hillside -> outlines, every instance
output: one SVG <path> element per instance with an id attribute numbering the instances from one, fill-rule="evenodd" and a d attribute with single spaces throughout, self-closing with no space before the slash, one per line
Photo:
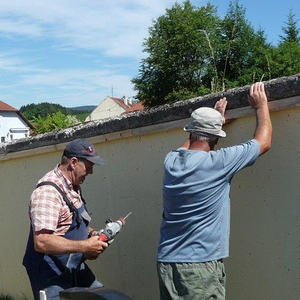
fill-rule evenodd
<path id="1" fill-rule="evenodd" d="M 98 106 L 94 105 L 89 105 L 85 106 L 71 107 L 68 108 L 74 111 L 87 112 L 91 112 Z"/>
<path id="2" fill-rule="evenodd" d="M 59 104 L 44 102 L 42 103 L 36 104 L 29 104 L 21 107 L 20 110 L 28 120 L 33 120 L 38 117 L 45 118 L 49 115 L 53 114 L 59 111 L 66 115 L 74 115 L 81 122 L 85 120 L 85 119 L 96 106 L 88 105 L 89 106 L 69 107 L 65 107 Z"/>

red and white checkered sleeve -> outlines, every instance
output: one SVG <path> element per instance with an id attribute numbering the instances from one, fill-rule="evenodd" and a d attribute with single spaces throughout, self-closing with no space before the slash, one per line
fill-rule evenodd
<path id="1" fill-rule="evenodd" d="M 31 196 L 30 207 L 29 209 L 31 222 L 34 230 L 36 232 L 44 229 L 52 231 L 55 231 L 57 227 L 59 218 L 60 210 L 62 206 L 61 196 L 54 187 L 50 186 L 41 186 L 33 191 Z"/>

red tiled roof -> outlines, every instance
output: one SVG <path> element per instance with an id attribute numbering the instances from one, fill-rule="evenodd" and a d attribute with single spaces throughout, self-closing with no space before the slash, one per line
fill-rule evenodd
<path id="1" fill-rule="evenodd" d="M 127 105 L 126 105 L 122 99 L 113 97 L 110 97 L 112 100 L 122 107 L 125 111 L 131 107 Z"/>
<path id="2" fill-rule="evenodd" d="M 1 111 L 5 112 L 9 111 L 10 112 L 16 112 L 24 121 L 32 130 L 33 128 L 33 126 L 21 112 L 15 108 L 2 101 L 0 101 L 0 113 Z"/>
<path id="3" fill-rule="evenodd" d="M 13 111 L 17 112 L 18 110 L 15 108 L 1 101 L 0 102 L 0 111 Z"/>
<path id="4" fill-rule="evenodd" d="M 144 109 L 144 105 L 140 102 L 137 103 L 133 105 L 127 110 L 126 109 L 126 113 L 137 111 L 142 110 Z"/>
<path id="5" fill-rule="evenodd" d="M 125 111 L 124 113 L 127 113 L 135 111 L 142 110 L 144 109 L 144 105 L 140 102 L 136 103 L 132 105 L 127 105 L 125 104 L 123 99 L 112 97 L 110 97 L 112 100 L 122 107 Z"/>

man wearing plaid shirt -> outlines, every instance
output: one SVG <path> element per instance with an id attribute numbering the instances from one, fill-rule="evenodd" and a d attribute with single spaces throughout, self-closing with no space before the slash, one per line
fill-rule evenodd
<path id="1" fill-rule="evenodd" d="M 85 259 L 95 259 L 108 247 L 107 243 L 100 241 L 89 226 L 91 220 L 82 197 L 80 186 L 84 181 L 86 176 L 93 173 L 93 164 L 103 164 L 103 159 L 98 155 L 94 146 L 85 139 L 77 139 L 67 145 L 61 159 L 61 163 L 39 180 L 36 188 L 31 195 L 29 210 L 31 225 L 26 251 L 23 262 L 30 280 L 35 300 L 39 299 L 39 293 L 42 289 L 46 294 L 48 299 L 59 299 L 59 292 L 65 289 L 77 286 L 82 287 L 99 287 L 103 286 L 84 262 Z"/>

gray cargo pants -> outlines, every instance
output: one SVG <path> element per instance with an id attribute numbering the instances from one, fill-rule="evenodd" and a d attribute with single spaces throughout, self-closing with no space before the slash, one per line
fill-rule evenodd
<path id="1" fill-rule="evenodd" d="M 160 295 L 160 300 L 182 300 L 180 299 L 188 300 L 210 300 L 214 299 L 223 300 L 225 299 L 225 291 L 226 275 L 223 260 L 216 261 L 213 261 L 201 263 L 167 263 L 157 262 L 157 269 L 159 281 Z"/>

